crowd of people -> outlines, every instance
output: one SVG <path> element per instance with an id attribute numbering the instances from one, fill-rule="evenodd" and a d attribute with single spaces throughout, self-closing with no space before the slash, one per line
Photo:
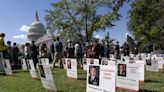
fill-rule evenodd
<path id="1" fill-rule="evenodd" d="M 28 59 L 32 59 L 34 63 L 35 68 L 36 66 L 39 58 L 49 58 L 50 62 L 53 66 L 51 67 L 55 67 L 56 63 L 59 61 L 60 68 L 62 68 L 62 58 L 76 58 L 82 69 L 82 58 L 93 58 L 98 59 L 104 57 L 109 58 L 110 56 L 110 54 L 114 54 L 115 58 L 119 59 L 121 56 L 121 54 L 124 54 L 124 56 L 129 56 L 130 52 L 130 50 L 129 45 L 125 42 L 122 47 L 121 45 L 120 47 L 118 40 L 116 43 L 113 50 L 112 48 L 111 50 L 110 44 L 108 40 L 102 40 L 101 44 L 100 41 L 97 39 L 96 38 L 94 42 L 86 42 L 85 46 L 82 44 L 78 42 L 73 42 L 70 40 L 67 41 L 65 46 L 60 40 L 57 36 L 49 47 L 46 43 L 39 44 L 35 44 L 35 41 L 32 41 L 23 45 L 19 46 L 14 42 L 12 47 L 12 42 L 8 40 L 6 45 L 4 40 L 5 34 L 3 33 L 0 34 L 0 55 L 2 58 L 6 58 L 10 60 L 11 64 L 12 65 L 21 64 L 20 61 L 20 59 L 25 58 L 26 60 Z"/>

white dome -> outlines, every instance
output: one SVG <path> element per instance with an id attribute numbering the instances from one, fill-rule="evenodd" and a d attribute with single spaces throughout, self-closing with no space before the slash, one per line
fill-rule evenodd
<path id="1" fill-rule="evenodd" d="M 37 12 L 36 13 L 36 14 L 34 22 L 33 22 L 28 30 L 28 39 L 31 41 L 35 41 L 42 36 L 46 34 L 46 30 L 44 26 L 39 20 L 39 18 Z"/>

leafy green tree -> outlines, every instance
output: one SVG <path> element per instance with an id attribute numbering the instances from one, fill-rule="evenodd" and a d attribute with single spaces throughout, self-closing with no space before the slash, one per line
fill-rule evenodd
<path id="1" fill-rule="evenodd" d="M 164 49 L 164 36 L 163 38 L 164 32 L 164 0 L 134 0 L 131 5 L 131 10 L 129 12 L 130 16 L 130 20 L 128 24 L 129 31 L 134 35 L 135 40 L 139 42 L 140 43 L 140 47 L 144 48 L 146 46 L 153 46 L 154 50 L 157 49 Z"/>
<path id="2" fill-rule="evenodd" d="M 120 14 L 118 12 L 124 1 L 127 1 L 125 0 L 59 0 L 59 1 L 52 4 L 53 7 L 55 7 L 51 10 L 46 10 L 47 15 L 46 13 L 45 19 L 47 23 L 47 28 L 51 30 L 59 29 L 72 31 L 72 33 L 75 33 L 80 38 L 83 43 L 83 44 L 87 41 L 89 41 L 92 37 L 93 32 L 97 31 L 96 32 L 105 30 L 106 28 L 110 28 L 115 25 L 113 25 L 113 21 L 115 21 L 119 19 L 120 18 Z M 103 15 L 101 12 L 101 14 L 97 11 L 104 11 Z"/>
<path id="3" fill-rule="evenodd" d="M 131 36 L 127 35 L 127 42 L 129 46 L 131 52 L 134 53 L 135 47 L 136 46 L 134 40 Z"/>

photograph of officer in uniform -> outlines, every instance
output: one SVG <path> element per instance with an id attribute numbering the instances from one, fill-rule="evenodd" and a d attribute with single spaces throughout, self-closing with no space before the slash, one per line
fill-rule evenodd
<path id="1" fill-rule="evenodd" d="M 96 86 L 99 86 L 99 71 L 100 67 L 98 66 L 90 66 L 89 68 L 89 72 L 88 83 Z"/>

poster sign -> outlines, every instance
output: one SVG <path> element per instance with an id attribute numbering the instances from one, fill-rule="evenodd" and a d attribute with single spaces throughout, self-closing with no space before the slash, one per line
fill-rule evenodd
<path id="1" fill-rule="evenodd" d="M 27 67 L 29 71 L 32 78 L 38 78 L 37 75 L 34 65 L 33 61 L 31 60 L 27 60 L 26 63 L 27 63 Z"/>
<path id="2" fill-rule="evenodd" d="M 83 58 L 83 70 L 88 70 L 87 67 L 89 64 L 99 65 L 99 59 L 95 59 L 87 58 Z"/>
<path id="3" fill-rule="evenodd" d="M 10 63 L 9 59 L 3 59 L 2 63 L 3 61 L 3 65 L 5 72 L 5 74 L 10 75 L 12 75 L 12 72 Z"/>
<path id="4" fill-rule="evenodd" d="M 26 60 L 24 59 L 21 60 L 22 68 L 23 70 L 27 70 Z"/>
<path id="5" fill-rule="evenodd" d="M 48 63 L 47 65 L 44 61 L 46 59 L 41 59 L 41 63 L 39 65 L 38 63 L 38 68 L 39 72 L 43 87 L 48 90 L 56 92 L 56 88 L 53 78 L 51 69 Z"/>
<path id="6" fill-rule="evenodd" d="M 149 71 L 155 72 L 159 72 L 158 66 L 159 68 L 158 60 L 156 59 L 146 59 L 146 70 Z"/>
<path id="7" fill-rule="evenodd" d="M 115 84 L 115 79 L 116 77 L 115 72 L 116 74 L 115 62 L 110 62 L 106 65 L 99 65 L 89 64 L 88 68 L 89 70 L 87 72 L 87 92 L 115 92 L 116 85 Z"/>
<path id="8" fill-rule="evenodd" d="M 73 79 L 77 79 L 77 63 L 76 59 L 66 59 L 67 71 L 67 77 Z"/>
<path id="9" fill-rule="evenodd" d="M 157 58 L 159 65 L 159 69 L 163 69 L 164 62 L 163 57 L 157 57 Z"/>
<path id="10" fill-rule="evenodd" d="M 135 64 L 133 64 L 122 62 L 118 62 L 117 65 L 117 77 L 116 81 L 117 79 L 116 84 L 118 89 L 123 89 L 133 91 L 139 91 L 139 86 L 138 71 L 138 67 L 140 67 Z"/>

